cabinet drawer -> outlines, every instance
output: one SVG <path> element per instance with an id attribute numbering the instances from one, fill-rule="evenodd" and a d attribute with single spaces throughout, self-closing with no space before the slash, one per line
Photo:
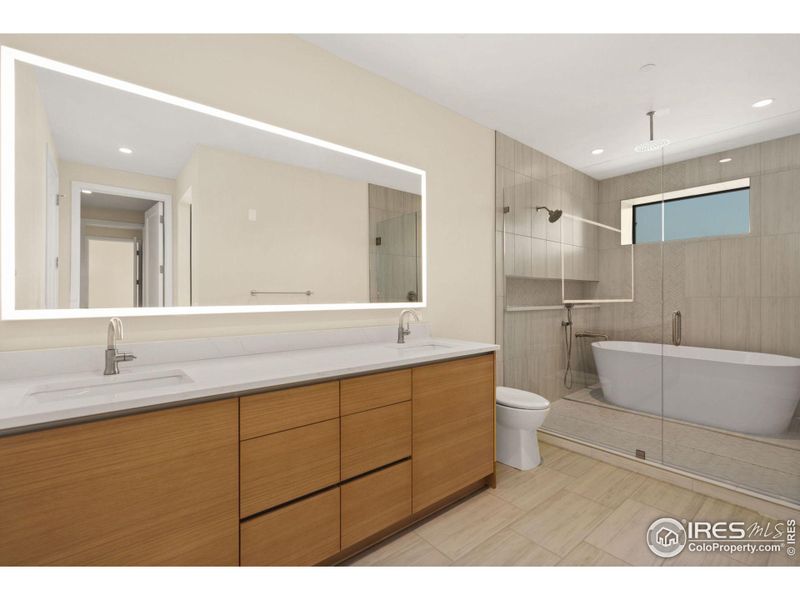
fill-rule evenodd
<path id="1" fill-rule="evenodd" d="M 294 499 L 339 482 L 340 467 L 339 418 L 328 421 L 244 441 L 240 445 L 240 471 L 241 501 L 240 513 L 242 518 Z"/>
<path id="2" fill-rule="evenodd" d="M 363 540 L 395 524 L 411 515 L 411 484 L 412 480 L 411 461 L 409 460 L 341 485 L 341 505 L 342 548 L 346 548 Z"/>
<path id="3" fill-rule="evenodd" d="M 340 551 L 340 490 L 336 488 L 286 506 L 241 524 L 241 565 L 246 566 L 308 566 L 316 564 Z"/>
<path id="4" fill-rule="evenodd" d="M 337 418 L 339 414 L 339 381 L 334 381 L 242 397 L 240 401 L 240 439 L 244 440 L 293 428 Z"/>
<path id="5" fill-rule="evenodd" d="M 411 399 L 411 369 L 406 369 L 341 380 L 341 415 L 347 415 L 409 400 Z"/>
<path id="6" fill-rule="evenodd" d="M 411 402 L 410 401 L 345 416 L 341 420 L 341 475 L 344 480 L 410 456 L 411 452 L 412 434 L 411 427 L 412 423 Z"/>

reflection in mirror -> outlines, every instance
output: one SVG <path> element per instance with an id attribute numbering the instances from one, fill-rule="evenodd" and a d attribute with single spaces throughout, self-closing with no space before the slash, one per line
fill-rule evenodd
<path id="1" fill-rule="evenodd" d="M 421 268 L 421 197 L 417 194 L 410 193 L 370 184 L 369 188 L 370 262 L 370 302 L 417 302 L 420 294 L 419 287 Z"/>
<path id="2" fill-rule="evenodd" d="M 278 306 L 317 305 L 424 302 L 424 172 L 184 101 L 111 80 L 107 86 L 78 70 L 23 54 L 14 64 L 15 238 L 14 310 L 191 307 L 252 307 L 270 310 Z"/>
<path id="3" fill-rule="evenodd" d="M 110 193 L 107 187 L 81 183 L 79 193 L 79 231 L 72 234 L 80 237 L 80 294 L 79 307 L 84 308 L 139 307 L 154 307 L 165 306 L 165 279 L 170 265 L 164 264 L 164 246 L 171 243 L 171 231 L 165 231 L 164 218 L 169 199 L 155 200 L 136 196 L 150 196 L 144 193 L 137 194 L 136 190 L 121 190 L 117 193 Z"/>

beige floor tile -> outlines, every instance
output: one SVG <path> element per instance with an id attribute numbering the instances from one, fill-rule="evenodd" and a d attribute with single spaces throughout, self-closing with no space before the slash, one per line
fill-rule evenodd
<path id="1" fill-rule="evenodd" d="M 706 499 L 706 497 L 693 491 L 664 482 L 648 478 L 633 494 L 631 498 L 660 510 L 663 516 L 669 516 L 680 519 L 692 519 Z"/>
<path id="2" fill-rule="evenodd" d="M 721 521 L 737 521 L 744 522 L 746 528 L 755 522 L 765 526 L 769 518 L 750 510 L 724 501 L 712 498 L 707 498 L 699 509 L 693 520 L 714 522 Z M 739 552 L 731 554 L 720 552 L 707 554 L 716 554 L 732 558 L 743 564 L 750 565 L 767 565 L 770 557 L 768 553 L 752 553 Z"/>
<path id="3" fill-rule="evenodd" d="M 553 456 L 550 460 L 543 458 L 543 465 L 549 468 L 556 470 L 573 477 L 583 477 L 603 463 L 587 456 L 572 452 L 562 450 L 561 454 Z"/>
<path id="4" fill-rule="evenodd" d="M 655 566 L 661 564 L 662 560 L 651 552 L 646 543 L 646 537 L 647 531 L 652 522 L 663 516 L 662 512 L 656 508 L 631 499 L 627 499 L 586 537 L 586 542 L 632 565 L 647 566 Z"/>
<path id="5" fill-rule="evenodd" d="M 587 474 L 568 485 L 567 489 L 611 508 L 616 508 L 634 493 L 645 481 L 645 477 L 636 473 L 602 463 Z"/>
<path id="6" fill-rule="evenodd" d="M 744 565 L 729 555 L 721 553 L 697 552 L 691 552 L 685 549 L 678 556 L 668 559 L 664 559 L 663 566 L 732 566 L 741 567 Z"/>
<path id="7" fill-rule="evenodd" d="M 452 564 L 448 558 L 414 532 L 410 531 L 381 544 L 367 552 L 356 557 L 349 564 L 353 566 L 446 566 Z"/>
<path id="8" fill-rule="evenodd" d="M 540 465 L 535 469 L 527 471 L 517 471 L 498 477 L 497 488 L 489 491 L 494 495 L 526 511 L 535 507 L 548 499 L 561 489 L 571 483 L 574 479 L 564 474 Z"/>
<path id="9" fill-rule="evenodd" d="M 587 536 L 586 535 L 611 512 L 607 507 L 563 488 L 547 502 L 527 513 L 511 525 L 511 529 L 521 534 L 550 551 L 564 557 Z"/>
<path id="10" fill-rule="evenodd" d="M 800 559 L 796 554 L 792 557 L 788 556 L 785 551 L 781 552 L 777 552 L 769 554 L 768 565 L 771 566 L 800 566 Z"/>
<path id="11" fill-rule="evenodd" d="M 504 528 L 523 514 L 522 510 L 490 493 L 483 491 L 419 526 L 415 531 L 421 537 L 430 543 L 449 558 L 455 560 L 466 554 L 487 539 Z"/>
<path id="12" fill-rule="evenodd" d="M 585 542 L 581 542 L 557 564 L 560 566 L 627 566 L 627 563 L 614 556 L 603 551 Z"/>
<path id="13" fill-rule="evenodd" d="M 527 538 L 509 529 L 504 529 L 483 542 L 453 564 L 465 566 L 551 566 L 557 564 L 561 557 L 532 542 Z"/>

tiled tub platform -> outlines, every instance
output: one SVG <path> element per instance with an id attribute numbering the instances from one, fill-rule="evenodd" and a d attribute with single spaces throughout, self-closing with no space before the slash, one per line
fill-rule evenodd
<path id="1" fill-rule="evenodd" d="M 727 431 L 638 412 L 614 406 L 604 401 L 599 384 L 574 391 L 553 403 L 545 424 L 545 430 L 631 454 L 636 450 L 644 451 L 647 459 L 745 488 L 800 505 L 800 433 L 791 432 L 775 437 L 763 437 Z"/>

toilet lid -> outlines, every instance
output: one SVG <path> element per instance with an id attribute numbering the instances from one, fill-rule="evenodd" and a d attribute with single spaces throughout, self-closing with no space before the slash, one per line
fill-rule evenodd
<path id="1" fill-rule="evenodd" d="M 496 392 L 496 400 L 498 404 L 513 408 L 531 410 L 541 410 L 549 408 L 550 404 L 548 400 L 537 394 L 522 390 L 505 387 L 497 387 Z"/>

